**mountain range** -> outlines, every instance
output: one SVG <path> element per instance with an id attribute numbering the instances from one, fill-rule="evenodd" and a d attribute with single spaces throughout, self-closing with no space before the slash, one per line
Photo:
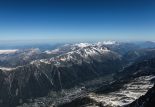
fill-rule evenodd
<path id="1" fill-rule="evenodd" d="M 101 106 L 112 107 L 124 106 L 135 107 L 139 107 L 142 105 L 138 102 L 145 103 L 151 102 L 153 98 L 150 94 L 153 89 L 155 74 L 155 42 L 146 42 L 138 43 L 126 42 L 106 41 L 95 43 L 85 43 L 63 44 L 51 49 L 45 49 L 36 48 L 1 50 L 0 54 L 0 106 L 5 107 L 33 107 L 31 106 L 42 107 L 56 106 L 65 107 L 85 107 L 96 106 L 103 107 Z M 146 97 L 151 98 L 148 102 Z M 140 96 L 145 95 L 142 97 Z"/>

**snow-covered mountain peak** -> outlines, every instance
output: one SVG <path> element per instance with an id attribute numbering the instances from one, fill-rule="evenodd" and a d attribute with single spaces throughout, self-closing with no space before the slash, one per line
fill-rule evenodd
<path id="1" fill-rule="evenodd" d="M 76 46 L 80 48 L 82 48 L 92 45 L 88 43 L 78 43 L 80 44 L 76 44 L 72 46 Z"/>
<path id="2" fill-rule="evenodd" d="M 64 64 L 65 63 L 69 62 L 81 64 L 82 61 L 84 61 L 88 62 L 92 60 L 90 59 L 96 56 L 98 56 L 98 58 L 103 56 L 107 53 L 111 51 L 107 49 L 107 48 L 103 46 L 99 46 L 91 44 L 83 43 L 81 43 L 79 44 L 72 45 L 70 48 L 72 49 L 68 49 L 71 51 L 64 52 L 64 53 L 57 56 L 53 57 L 49 59 L 42 59 L 39 61 L 34 61 L 30 63 L 33 64 L 37 64 L 37 65 L 41 63 L 49 64 L 51 63 L 57 66 L 60 66 Z M 49 52 L 58 51 L 62 51 L 58 49 L 56 49 L 52 51 Z"/>
<path id="3" fill-rule="evenodd" d="M 53 50 L 48 50 L 44 51 L 44 53 L 49 54 L 63 54 L 69 52 L 74 51 L 85 48 L 92 47 L 99 47 L 97 48 L 101 47 L 100 48 L 104 45 L 104 46 L 107 45 L 111 45 L 118 44 L 118 42 L 114 41 L 102 41 L 104 42 L 90 43 L 80 43 L 70 44 L 66 44 L 60 47 Z"/>
<path id="4" fill-rule="evenodd" d="M 85 61 L 89 63 L 92 59 L 93 57 L 94 59 L 96 55 L 99 59 L 95 59 L 98 60 L 100 60 L 99 56 L 100 57 L 102 57 L 107 53 L 111 51 L 109 50 L 108 49 L 104 47 L 93 46 L 89 46 L 87 47 L 80 48 L 76 50 L 73 50 L 64 54 L 58 56 L 54 58 L 52 58 L 51 57 L 50 62 L 54 63 L 54 65 L 59 66 L 64 65 L 62 64 L 69 62 L 70 64 L 70 62 L 78 64 L 81 64 L 83 60 L 84 61 Z"/>

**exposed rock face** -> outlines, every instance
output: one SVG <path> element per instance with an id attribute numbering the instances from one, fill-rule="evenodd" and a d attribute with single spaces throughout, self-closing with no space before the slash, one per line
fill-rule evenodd
<path id="1" fill-rule="evenodd" d="M 155 76 L 144 76 L 136 78 L 128 83 L 123 85 L 119 90 L 108 93 L 102 94 L 97 94 L 93 93 L 89 95 L 89 98 L 99 103 L 100 103 L 104 106 L 109 107 L 107 106 L 117 107 L 126 105 L 134 101 L 140 97 L 140 96 L 145 94 L 153 85 L 150 80 L 153 78 L 155 78 Z"/>
<path id="2" fill-rule="evenodd" d="M 90 47 L 85 47 L 77 49 L 74 51 L 57 57 L 53 60 L 50 59 L 42 60 L 35 61 L 34 63 L 19 67 L 10 71 L 1 71 L 0 76 L 0 101 L 1 99 L 0 105 L 5 106 L 15 106 L 23 101 L 28 98 L 33 98 L 41 96 L 45 96 L 51 90 L 60 91 L 58 90 L 70 88 L 83 82 L 87 80 L 90 80 L 110 73 L 115 72 L 121 67 L 121 61 L 120 56 L 113 52 L 107 50 L 102 47 L 100 48 L 96 47 L 92 47 L 88 46 Z M 66 60 L 62 60 L 62 58 L 66 58 Z"/>
<path id="3" fill-rule="evenodd" d="M 28 64 L 32 61 L 38 59 L 49 58 L 53 56 L 54 56 L 54 54 L 50 54 L 50 55 L 46 53 L 41 51 L 40 49 L 36 48 L 31 48 L 33 49 L 28 49 L 20 50 L 20 49 L 16 51 L 13 53 L 14 52 L 10 53 L 10 52 L 6 54 L 1 54 L 0 52 L 0 67 L 7 67 L 5 68 L 11 67 L 9 68 L 13 67 L 13 68 L 18 66 L 22 66 Z M 12 51 L 14 50 L 9 50 Z"/>
<path id="4" fill-rule="evenodd" d="M 111 83 L 104 85 L 93 92 L 84 97 L 85 98 L 90 99 L 88 100 L 92 102 L 87 102 L 86 104 L 82 104 L 78 107 L 89 107 L 93 106 L 98 107 L 117 107 L 129 105 L 127 106 L 132 107 L 142 107 L 143 103 L 146 103 L 144 107 L 153 107 L 154 95 L 154 88 L 155 87 L 151 88 L 152 87 L 154 83 L 155 69 L 155 59 L 149 59 L 151 60 L 146 60 L 139 63 L 135 63 L 132 65 L 128 67 L 119 73 L 115 75 L 117 79 Z M 64 105 L 68 105 L 68 107 L 74 103 L 74 104 L 78 104 L 83 100 L 76 99 L 66 104 L 64 104 Z M 128 105 L 128 104 L 132 102 L 134 102 L 132 104 Z M 138 98 L 140 97 L 139 101 L 135 99 L 139 99 Z M 151 92 L 150 91 L 146 92 L 148 91 L 150 88 Z M 61 107 L 63 107 L 64 106 L 62 104 Z M 147 92 L 146 96 L 145 94 Z"/>
<path id="5" fill-rule="evenodd" d="M 149 89 L 147 93 L 143 96 L 141 96 L 141 97 L 130 104 L 125 107 L 154 107 L 155 103 L 155 85 L 153 88 Z"/>
<path id="6" fill-rule="evenodd" d="M 56 100 L 48 97 L 49 93 L 53 92 L 57 92 L 59 93 L 65 90 L 69 90 L 76 86 L 80 86 L 76 88 L 79 89 L 79 96 L 81 92 L 88 94 L 87 96 L 82 96 L 78 97 L 78 93 L 77 96 L 75 90 L 69 96 L 65 96 L 59 99 L 58 98 L 58 103 L 53 103 L 57 106 L 62 106 L 72 107 L 73 105 L 80 106 L 100 106 L 98 107 L 107 106 L 122 106 L 127 104 L 136 99 L 142 94 L 136 91 L 136 87 L 144 93 L 153 85 L 150 80 L 155 74 L 155 63 L 154 54 L 154 50 L 142 52 L 137 51 L 131 55 L 125 54 L 137 47 L 131 44 L 120 44 L 115 42 L 111 42 L 106 43 L 102 43 L 94 44 L 84 43 L 68 45 L 63 46 L 54 50 L 41 52 L 38 50 L 30 50 L 26 53 L 18 52 L 12 55 L 7 57 L 9 63 L 13 69 L 6 69 L 0 70 L 0 107 L 14 107 L 18 105 L 22 105 L 23 103 L 27 103 L 27 99 L 34 101 L 35 106 L 35 99 L 39 99 L 37 107 L 44 106 L 39 102 L 43 100 L 46 102 L 46 106 L 52 106 L 53 102 L 47 100 Z M 98 87 L 98 88 L 92 91 L 96 94 L 90 94 L 90 89 L 89 91 L 85 88 L 84 92 L 82 86 L 86 86 L 85 82 L 92 82 L 94 80 L 107 75 L 110 75 L 110 82 L 106 81 L 104 85 Z M 131 58 L 133 62 L 127 66 L 124 66 L 125 64 L 130 62 L 129 58 Z M 69 99 L 68 103 L 63 103 L 62 99 L 63 100 L 67 100 Z M 26 63 L 21 61 L 24 57 Z M 7 68 L 7 63 L 2 62 L 6 66 Z M 3 58 L 3 54 L 0 58 L 4 59 Z M 98 82 L 104 82 L 99 80 Z M 137 52 L 140 54 L 138 56 Z M 125 57 L 127 59 L 124 61 Z M 123 69 L 119 70 L 121 69 L 123 65 Z M 75 98 L 72 97 L 75 95 Z M 138 97 L 134 97 L 137 95 Z"/>

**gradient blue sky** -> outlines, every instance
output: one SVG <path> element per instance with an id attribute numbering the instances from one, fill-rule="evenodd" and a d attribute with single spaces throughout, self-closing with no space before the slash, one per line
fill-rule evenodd
<path id="1" fill-rule="evenodd" d="M 143 40 L 155 40 L 155 0 L 0 0 L 0 41 L 6 40 L 4 41 L 15 40 L 31 40 L 35 42 L 40 41 L 60 41 L 58 42 L 65 41 L 89 41 L 112 40 Z"/>

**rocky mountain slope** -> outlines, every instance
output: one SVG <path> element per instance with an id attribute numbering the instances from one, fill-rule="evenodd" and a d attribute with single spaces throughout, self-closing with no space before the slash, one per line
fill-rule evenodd
<path id="1" fill-rule="evenodd" d="M 128 104 L 139 98 L 140 96 L 145 94 L 153 85 L 152 81 L 155 75 L 155 66 L 154 52 L 155 52 L 153 48 L 143 48 L 136 44 L 128 43 L 123 43 L 112 41 L 107 42 L 87 43 L 67 44 L 59 47 L 53 50 L 46 50 L 42 51 L 38 49 L 19 50 L 13 53 L 4 53 L 0 54 L 0 63 L 1 67 L 0 74 L 0 106 L 5 107 L 17 107 L 15 106 L 24 107 L 29 107 L 33 106 L 42 107 L 50 106 L 73 107 L 74 104 L 76 107 L 83 106 L 123 106 Z"/>
<path id="2" fill-rule="evenodd" d="M 67 52 L 58 56 L 46 59 L 32 61 L 31 63 L 17 68 L 10 71 L 1 71 L 0 78 L 0 94 L 0 98 L 1 100 L 0 105 L 5 106 L 15 106 L 21 102 L 28 98 L 33 98 L 47 95 L 51 90 L 56 91 L 73 87 L 87 80 L 92 80 L 93 78 L 97 78 L 102 76 L 108 74 L 115 72 L 121 67 L 121 58 L 117 53 L 113 52 L 102 46 L 98 47 L 99 46 L 90 45 L 86 46 L 74 46 L 72 50 L 72 51 Z"/>
<path id="3" fill-rule="evenodd" d="M 139 99 L 136 100 L 130 104 L 125 107 L 154 107 L 155 103 L 155 85 L 153 88 L 149 89 L 147 93 L 139 98 Z"/>
<path id="4" fill-rule="evenodd" d="M 74 107 L 91 107 L 89 106 L 96 107 L 114 107 L 125 106 L 127 105 L 131 107 L 141 107 L 143 103 L 143 100 L 141 101 L 141 99 L 145 99 L 147 103 L 147 100 L 150 101 L 150 104 L 153 104 L 153 97 L 150 97 L 151 95 L 148 97 L 147 98 L 142 96 L 143 95 L 148 96 L 148 94 L 145 95 L 146 92 L 151 93 L 147 90 L 154 90 L 150 88 L 154 87 L 153 86 L 155 77 L 155 68 L 154 63 L 155 65 L 155 60 L 154 58 L 152 59 L 146 60 L 139 63 L 135 63 L 132 65 L 128 67 L 119 73 L 116 74 L 115 77 L 114 81 L 108 84 L 104 84 L 104 85 L 85 96 L 84 97 L 80 97 L 70 102 L 60 105 L 60 107 L 72 107 L 72 105 L 78 105 Z M 87 99 L 88 102 L 82 103 L 82 99 Z M 147 105 L 143 107 L 152 107 L 154 106 L 149 106 L 146 104 Z M 139 101 L 135 99 L 139 99 L 138 98 L 140 97 Z M 140 105 L 139 103 L 140 101 Z"/>

